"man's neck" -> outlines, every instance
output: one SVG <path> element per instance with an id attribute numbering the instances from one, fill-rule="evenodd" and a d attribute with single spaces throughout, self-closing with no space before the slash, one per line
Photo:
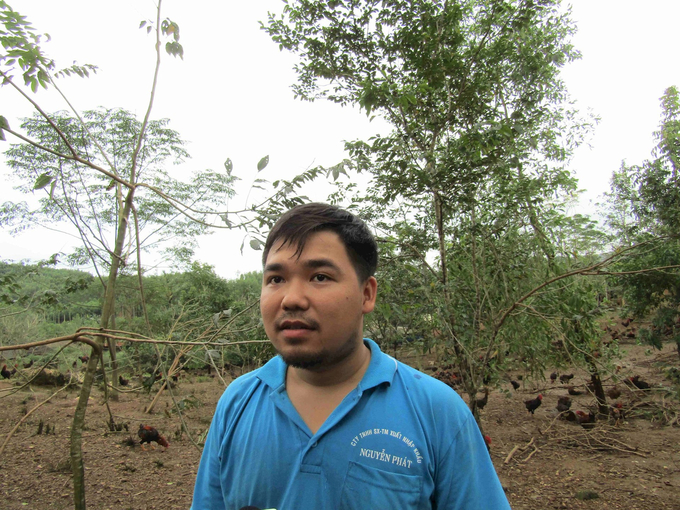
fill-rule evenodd
<path id="1" fill-rule="evenodd" d="M 362 341 L 360 346 L 347 358 L 340 363 L 320 370 L 314 370 L 288 367 L 287 378 L 287 384 L 301 384 L 317 388 L 321 390 L 331 390 L 335 388 L 349 386 L 356 387 L 361 380 L 369 365 L 371 357 L 371 352 L 369 347 L 365 345 Z"/>

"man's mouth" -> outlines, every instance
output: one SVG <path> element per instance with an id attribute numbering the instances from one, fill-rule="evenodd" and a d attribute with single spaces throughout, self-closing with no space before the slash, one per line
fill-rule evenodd
<path id="1" fill-rule="evenodd" d="M 299 330 L 304 329 L 308 330 L 315 329 L 310 325 L 305 322 L 294 320 L 284 320 L 279 326 L 279 330 Z"/>

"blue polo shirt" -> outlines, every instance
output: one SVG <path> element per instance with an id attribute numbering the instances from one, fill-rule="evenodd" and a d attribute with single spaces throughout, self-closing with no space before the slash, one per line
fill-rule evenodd
<path id="1" fill-rule="evenodd" d="M 383 353 L 372 340 L 364 339 L 371 352 L 370 364 L 359 385 L 345 397 L 316 433 L 312 434 L 288 398 L 285 386 L 286 365 L 278 355 L 259 369 L 238 378 L 229 385 L 219 402 L 207 437 L 196 480 L 192 509 L 239 510 L 248 504 L 263 509 L 290 510 L 341 510 L 474 509 L 505 510 L 510 508 L 479 430 L 466 404 L 453 390 L 441 382 L 406 365 Z"/>

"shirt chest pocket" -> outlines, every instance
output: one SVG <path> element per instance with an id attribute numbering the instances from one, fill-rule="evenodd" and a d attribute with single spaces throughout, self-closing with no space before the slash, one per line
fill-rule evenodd
<path id="1" fill-rule="evenodd" d="M 350 462 L 341 497 L 340 510 L 391 510 L 395 509 L 404 510 L 418 508 L 421 495 L 423 481 L 421 476 L 388 472 L 353 462 Z"/>

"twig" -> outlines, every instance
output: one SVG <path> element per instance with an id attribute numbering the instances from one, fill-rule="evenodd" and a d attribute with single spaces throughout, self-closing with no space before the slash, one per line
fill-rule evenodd
<path id="1" fill-rule="evenodd" d="M 539 449 L 535 446 L 534 445 L 534 450 L 524 459 L 519 462 L 526 463 L 533 455 L 539 451 Z"/>
<path id="2" fill-rule="evenodd" d="M 534 444 L 534 442 L 535 438 L 533 436 L 532 439 L 525 446 L 521 447 L 517 445 L 513 448 L 506 458 L 504 462 L 506 464 L 510 461 L 514 454 L 519 450 L 524 451 L 528 448 Z M 536 448 L 535 445 L 534 448 Z M 527 460 L 529 459 L 524 459 Z"/>
<path id="3" fill-rule="evenodd" d="M 15 426 L 7 435 L 4 442 L 0 448 L 0 458 L 5 451 L 6 446 L 13 435 L 23 422 L 35 411 L 43 405 L 51 400 L 55 396 L 66 388 L 68 386 L 63 386 L 44 401 L 37 405 L 32 409 L 24 416 L 21 419 Z"/>
<path id="4" fill-rule="evenodd" d="M 504 464 L 508 464 L 511 459 L 515 453 L 519 450 L 520 446 L 516 444 L 507 456 L 504 461 Z"/>

